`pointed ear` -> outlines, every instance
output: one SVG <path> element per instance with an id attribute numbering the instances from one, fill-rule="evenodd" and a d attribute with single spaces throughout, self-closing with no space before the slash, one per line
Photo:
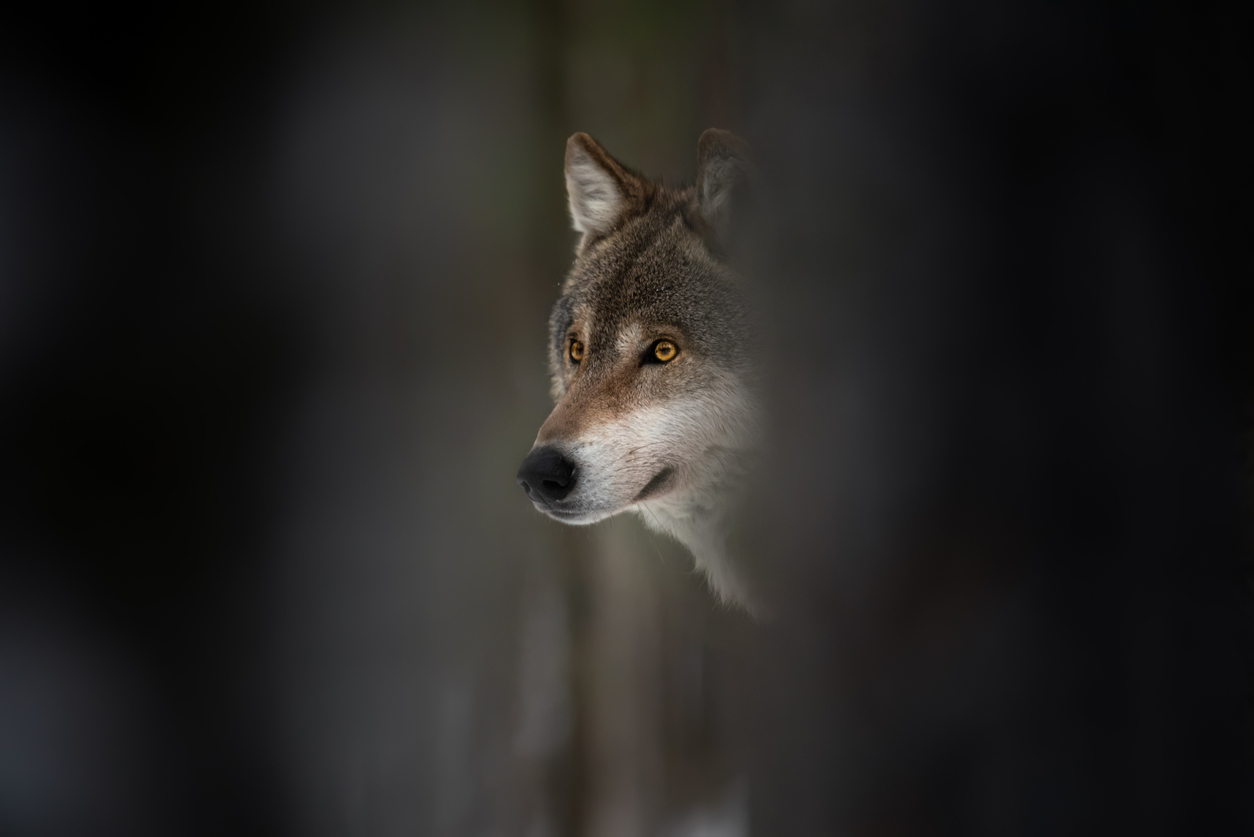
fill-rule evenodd
<path id="1" fill-rule="evenodd" d="M 711 128 L 702 133 L 698 145 L 697 199 L 702 216 L 721 238 L 726 235 L 731 223 L 731 207 L 734 188 L 745 179 L 750 167 L 749 146 L 744 140 L 728 131 Z"/>
<path id="2" fill-rule="evenodd" d="M 615 227 L 641 192 L 641 180 L 616 161 L 586 133 L 576 133 L 569 138 L 566 149 L 565 172 L 571 214 L 574 228 L 587 236 L 605 234 Z"/>

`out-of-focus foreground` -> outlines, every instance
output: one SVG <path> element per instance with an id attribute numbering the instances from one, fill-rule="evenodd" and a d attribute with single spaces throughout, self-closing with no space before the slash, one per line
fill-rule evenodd
<path id="1" fill-rule="evenodd" d="M 697 835 L 1242 833 L 1251 827 L 1249 477 L 1252 162 L 1250 25 L 1243 4 L 804 2 L 489 2 L 108 9 L 0 24 L 0 834 Z M 673 183 L 693 177 L 698 134 L 710 125 L 735 129 L 753 142 L 769 192 L 754 261 L 767 326 L 773 441 L 740 542 L 777 614 L 766 626 L 715 606 L 684 552 L 627 519 L 571 530 L 536 514 L 512 478 L 548 410 L 545 318 L 572 253 L 561 166 L 566 136 L 587 130 L 627 164 Z"/>

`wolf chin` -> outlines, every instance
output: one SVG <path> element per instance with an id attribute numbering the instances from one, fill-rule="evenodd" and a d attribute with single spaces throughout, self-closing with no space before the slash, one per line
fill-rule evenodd
<path id="1" fill-rule="evenodd" d="M 689 549 L 718 597 L 760 615 L 748 585 L 729 560 L 725 542 L 758 432 L 750 319 L 743 286 L 725 259 L 733 192 L 749 168 L 745 144 L 733 134 L 711 128 L 698 141 L 698 177 L 694 186 L 674 190 L 655 184 L 617 162 L 587 134 L 575 133 L 566 144 L 565 174 L 574 228 L 581 233 L 573 266 L 551 315 L 549 349 L 555 408 L 544 423 L 516 478 L 538 510 L 564 523 L 584 526 L 628 510 L 638 513 L 648 527 L 674 537 Z"/>

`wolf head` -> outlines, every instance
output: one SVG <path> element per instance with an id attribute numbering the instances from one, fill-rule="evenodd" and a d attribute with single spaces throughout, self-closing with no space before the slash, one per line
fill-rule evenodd
<path id="1" fill-rule="evenodd" d="M 517 479 L 538 510 L 567 524 L 590 524 L 629 509 L 639 512 L 647 524 L 687 544 L 722 598 L 748 605 L 748 593 L 726 563 L 723 547 L 730 498 L 735 494 L 754 435 L 751 330 L 744 290 L 721 256 L 726 250 L 733 190 L 748 165 L 745 144 L 731 133 L 711 129 L 699 138 L 697 184 L 672 190 L 649 181 L 617 162 L 587 134 L 577 133 L 567 143 L 565 173 L 574 228 L 582 233 L 573 266 L 551 315 L 549 348 L 555 409 L 545 421 Z"/>

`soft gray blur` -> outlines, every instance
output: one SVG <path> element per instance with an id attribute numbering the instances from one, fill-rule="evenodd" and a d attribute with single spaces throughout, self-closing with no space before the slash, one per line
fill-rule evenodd
<path id="1" fill-rule="evenodd" d="M 8 28 L 0 43 L 0 794 L 0 833 L 764 837 L 837 834 L 1236 833 L 1250 824 L 1249 438 L 1250 168 L 1247 24 L 1231 7 L 1200 11 L 1036 4 L 623 2 L 218 7 L 193 18 L 111 9 L 71 33 L 59 18 Z M 561 169 L 566 136 L 586 130 L 627 165 L 673 184 L 693 178 L 699 132 L 714 125 L 743 133 L 758 153 L 762 192 L 742 249 L 766 322 L 772 438 L 737 543 L 777 615 L 768 625 L 717 604 L 683 550 L 627 519 L 570 529 L 536 514 L 512 478 L 549 409 L 545 320 L 573 251 Z"/>

